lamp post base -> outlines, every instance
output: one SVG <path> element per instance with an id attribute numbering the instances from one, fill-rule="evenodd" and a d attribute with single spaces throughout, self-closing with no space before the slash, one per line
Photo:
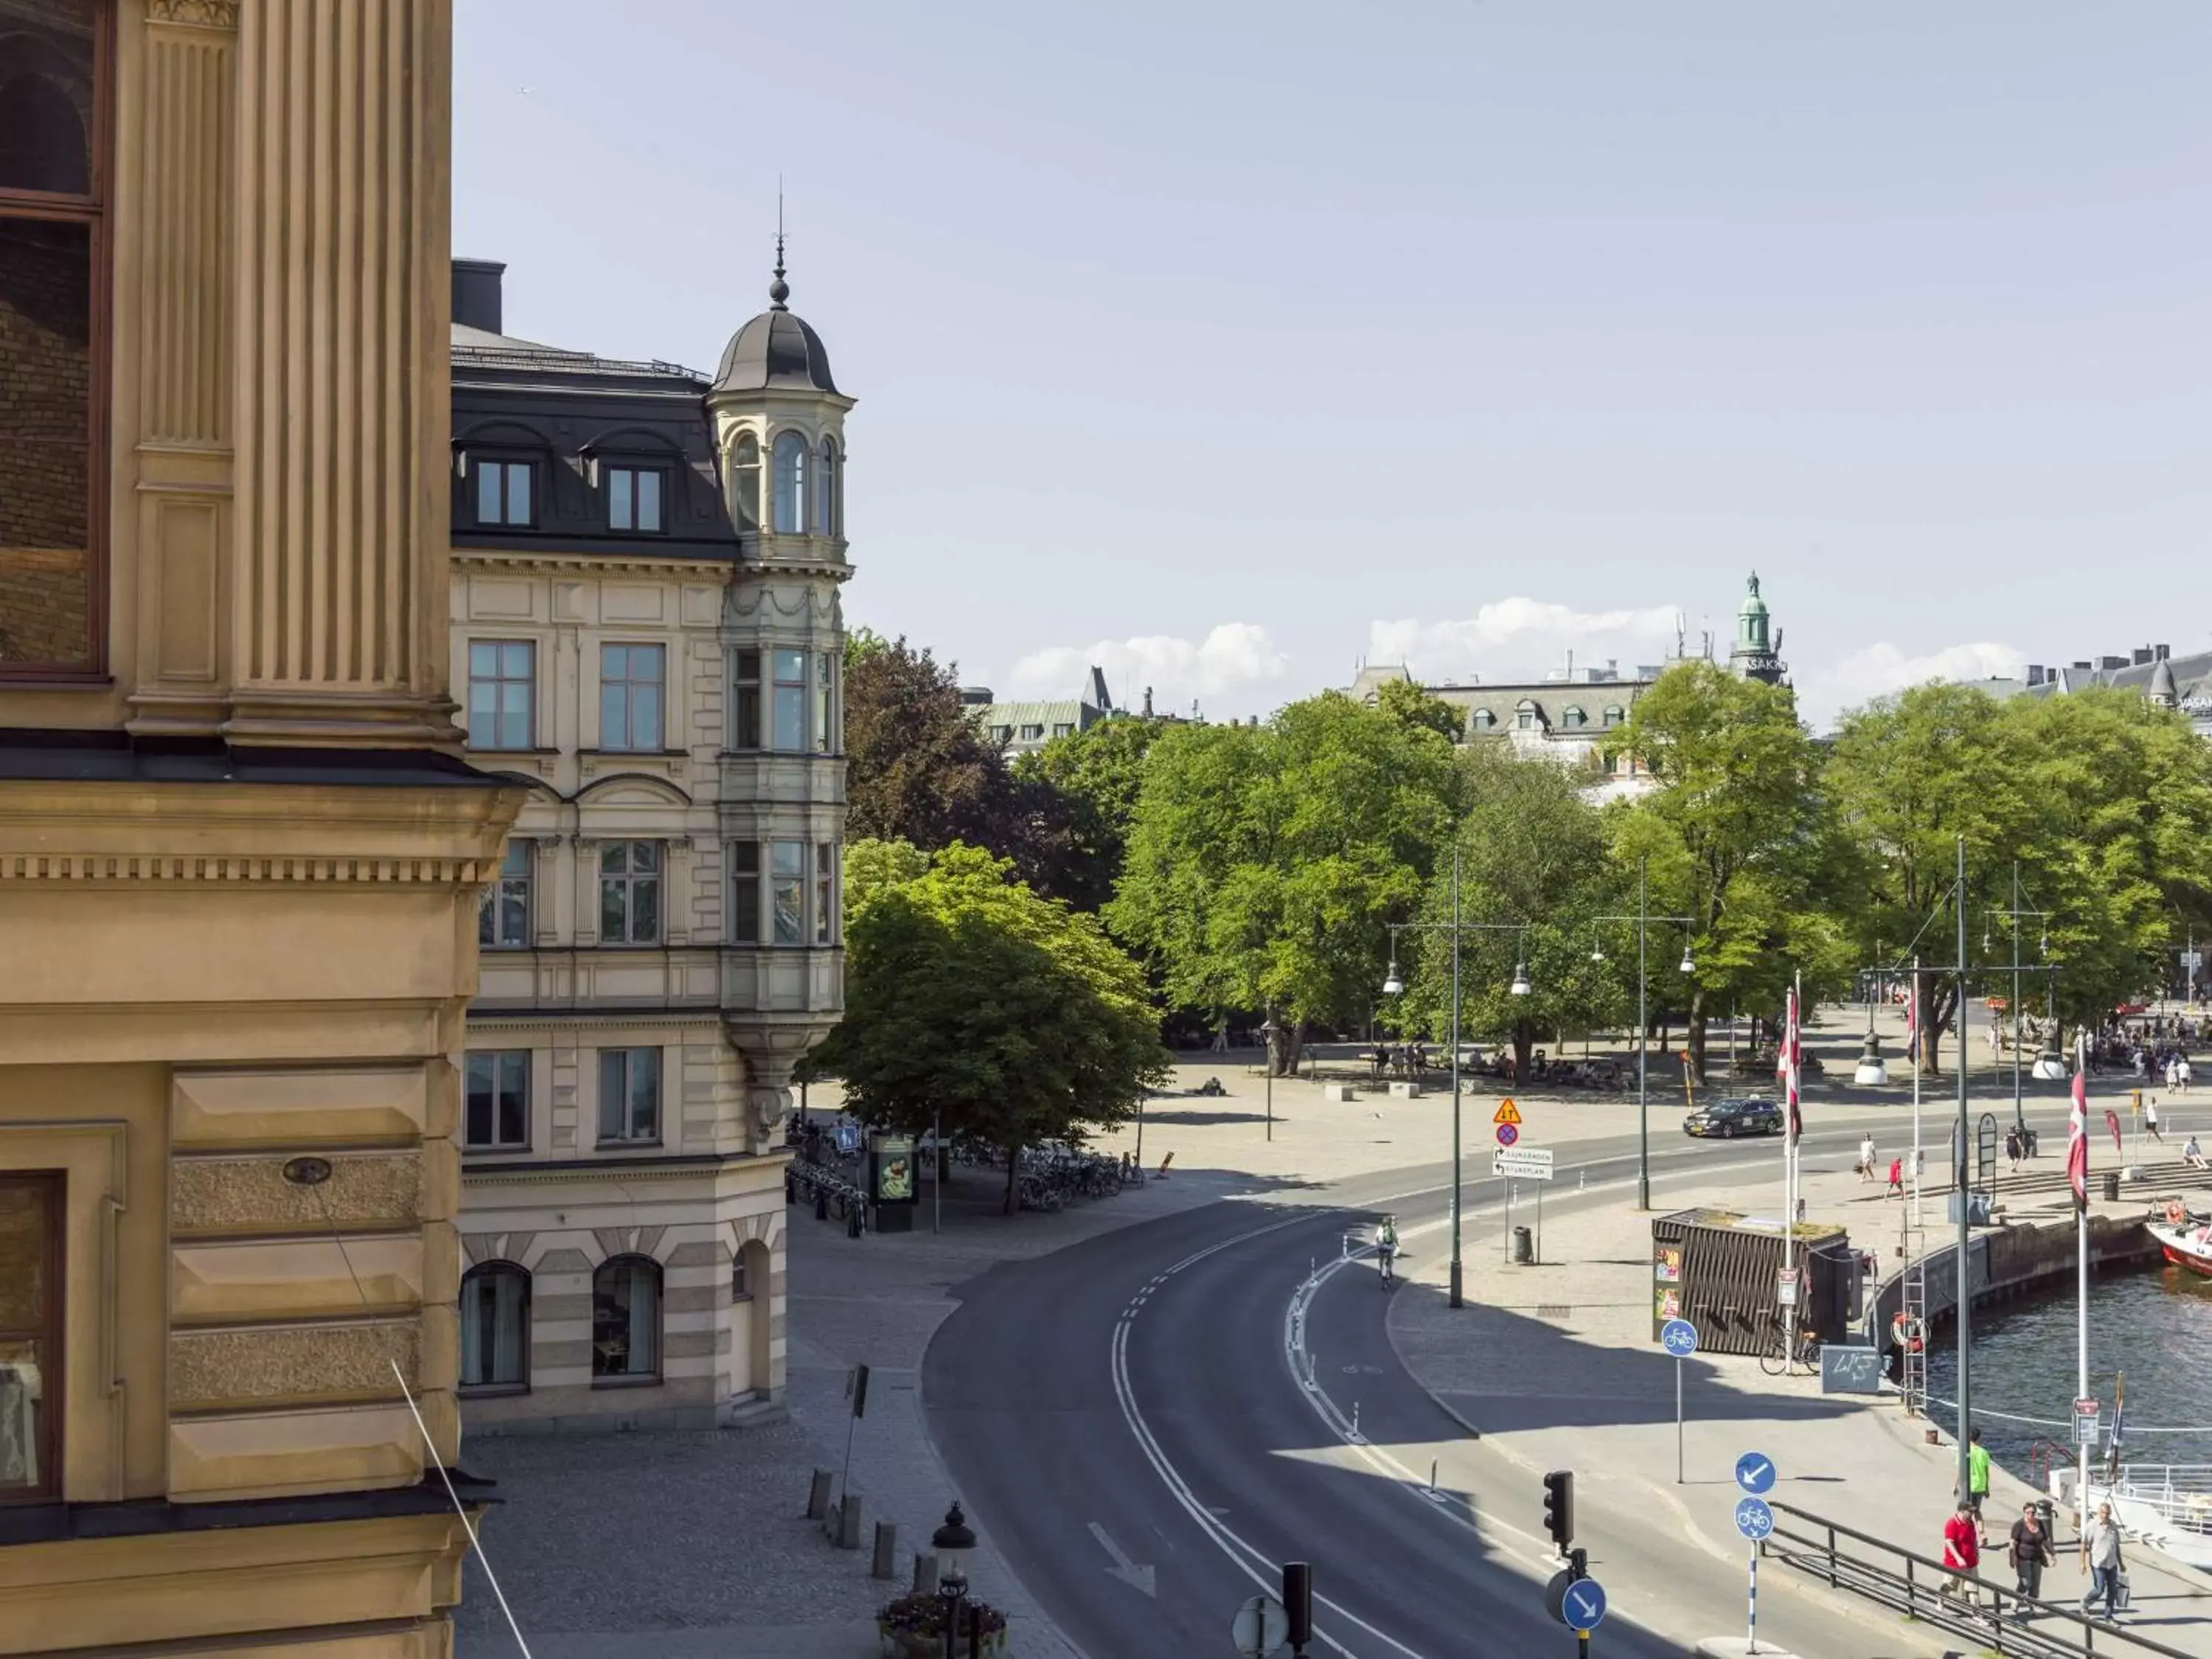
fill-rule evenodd
<path id="1" fill-rule="evenodd" d="M 1455 1309 L 1463 1307 L 1463 1285 L 1462 1263 L 1455 1260 L 1450 1264 L 1449 1280 L 1449 1305 Z"/>

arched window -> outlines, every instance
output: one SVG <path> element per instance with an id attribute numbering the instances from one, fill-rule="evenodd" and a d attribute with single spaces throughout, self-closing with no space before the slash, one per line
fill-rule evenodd
<path id="1" fill-rule="evenodd" d="M 463 1388 L 528 1387 L 531 1276 L 513 1262 L 493 1261 L 472 1268 L 463 1279 L 460 1293 L 460 1383 Z"/>
<path id="2" fill-rule="evenodd" d="M 1495 727 L 1496 717 L 1490 709 L 1479 708 L 1473 711 L 1469 721 L 1470 730 L 1477 733 L 1487 732 Z"/>
<path id="3" fill-rule="evenodd" d="M 1604 726 L 1607 728 L 1614 727 L 1623 723 L 1625 714 L 1622 706 L 1617 705 L 1607 705 L 1603 711 L 1602 719 Z"/>
<path id="4" fill-rule="evenodd" d="M 817 504 L 813 520 L 816 533 L 823 536 L 835 536 L 840 533 L 841 517 L 837 495 L 840 482 L 837 453 L 834 441 L 825 437 L 820 444 L 816 482 Z"/>
<path id="5" fill-rule="evenodd" d="M 787 431 L 777 436 L 774 447 L 774 530 L 780 534 L 800 534 L 805 531 L 808 449 L 806 440 L 799 433 Z"/>
<path id="6" fill-rule="evenodd" d="M 1583 727 L 1587 722 L 1584 710 L 1580 706 L 1570 706 L 1564 712 L 1561 723 L 1567 728 L 1575 729 Z"/>
<path id="7" fill-rule="evenodd" d="M 758 440 L 749 433 L 740 435 L 732 451 L 732 509 L 736 527 L 741 531 L 758 530 L 760 524 L 761 457 Z"/>
<path id="8" fill-rule="evenodd" d="M 611 1258 L 595 1270 L 592 1280 L 592 1374 L 595 1379 L 647 1378 L 660 1375 L 662 1271 L 656 1261 L 635 1255 Z"/>
<path id="9" fill-rule="evenodd" d="M 1517 706 L 1516 713 L 1517 728 L 1522 730 L 1533 730 L 1537 722 L 1537 709 L 1533 701 L 1523 700 Z"/>

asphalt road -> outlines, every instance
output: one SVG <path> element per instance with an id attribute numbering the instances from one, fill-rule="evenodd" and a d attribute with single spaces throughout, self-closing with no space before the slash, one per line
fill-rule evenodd
<path id="1" fill-rule="evenodd" d="M 1408 1234 L 1446 1211 L 1448 1166 L 1369 1176 L 1291 1202 L 1225 1201 L 1102 1237 L 1041 1259 L 1001 1265 L 967 1285 L 926 1357 L 922 1394 L 930 1428 L 971 1513 L 984 1520 L 1026 1587 L 1093 1659 L 1231 1654 L 1231 1617 L 1252 1594 L 1279 1589 L 1280 1561 L 1314 1563 L 1319 1656 L 1396 1659 L 1574 1653 L 1573 1638 L 1545 1609 L 1542 1583 L 1556 1566 L 1540 1532 L 1540 1479 L 1466 1432 L 1402 1371 L 1383 1328 L 1389 1302 L 1364 1263 L 1331 1275 L 1313 1294 L 1304 1328 L 1319 1388 L 1304 1387 L 1286 1350 L 1288 1310 L 1313 1262 L 1337 1256 L 1340 1234 L 1389 1207 Z M 1696 1638 L 1743 1630 L 1743 1568 L 1677 1539 L 1667 1516 L 1607 1511 L 1579 1492 L 1577 1534 L 1615 1609 L 1592 1643 L 1605 1659 L 1687 1655 Z M 1808 1659 L 1923 1652 L 1797 1596 L 1762 1595 L 1761 1632 Z M 1655 1202 L 1678 1182 L 1775 1167 L 1771 1142 L 1688 1143 L 1671 1115 L 1654 1147 Z M 1636 1170 L 1633 1136 L 1565 1148 L 1547 1219 L 1618 1196 Z M 1848 1155 L 1866 1121 L 1894 1136 L 1894 1110 L 1849 1114 L 1829 1108 L 1806 1146 L 1812 1156 Z M 1425 1255 L 1443 1246 L 1437 1232 L 1407 1245 Z M 1438 1495 L 1426 1492 L 1430 1458 L 1437 1460 Z"/>

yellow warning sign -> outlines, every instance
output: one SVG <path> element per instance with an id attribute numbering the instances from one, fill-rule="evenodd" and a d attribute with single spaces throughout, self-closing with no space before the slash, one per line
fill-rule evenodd
<path id="1" fill-rule="evenodd" d="M 1493 1124 L 1520 1126 L 1523 1121 L 1514 1101 L 1509 1097 L 1502 1100 L 1493 1117 Z"/>

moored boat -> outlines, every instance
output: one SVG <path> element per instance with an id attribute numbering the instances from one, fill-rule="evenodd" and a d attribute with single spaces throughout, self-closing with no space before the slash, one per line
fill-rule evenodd
<path id="1" fill-rule="evenodd" d="M 2202 1276 L 2212 1279 L 2212 1219 L 2194 1213 L 2178 1199 L 2168 1202 L 2162 1212 L 2145 1221 L 2146 1229 L 2159 1245 L 2166 1261 Z"/>

